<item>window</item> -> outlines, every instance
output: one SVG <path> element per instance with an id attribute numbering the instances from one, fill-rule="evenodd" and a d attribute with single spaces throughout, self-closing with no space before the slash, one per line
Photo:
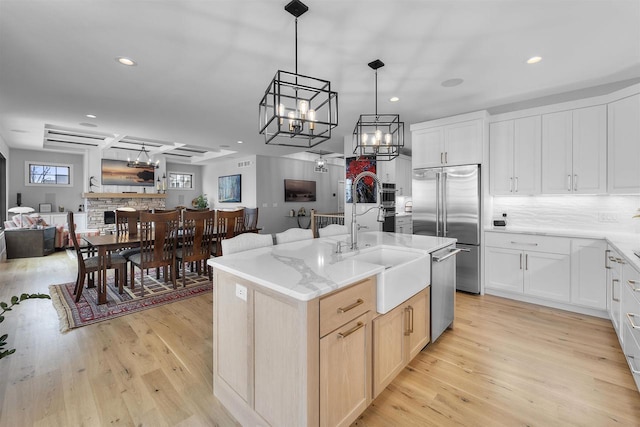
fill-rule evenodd
<path id="1" fill-rule="evenodd" d="M 71 186 L 73 185 L 72 178 L 72 165 L 59 164 L 47 163 L 49 164 L 27 161 L 25 164 L 25 185 L 40 185 Z"/>
<path id="2" fill-rule="evenodd" d="M 178 189 L 193 189 L 193 174 L 189 173 L 177 172 L 169 172 L 169 188 Z"/>

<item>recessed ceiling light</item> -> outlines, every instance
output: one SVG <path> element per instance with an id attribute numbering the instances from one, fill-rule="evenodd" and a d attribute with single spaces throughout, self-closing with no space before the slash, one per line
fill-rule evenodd
<path id="1" fill-rule="evenodd" d="M 81 122 L 83 123 L 79 123 L 79 125 L 87 127 L 97 127 L 97 125 L 92 123 L 91 123 Z"/>
<path id="2" fill-rule="evenodd" d="M 527 63 L 528 64 L 534 64 L 540 62 L 542 59 L 543 58 L 539 56 L 535 56 L 530 58 L 526 61 Z"/>
<path id="3" fill-rule="evenodd" d="M 120 63 L 120 64 L 128 66 L 136 66 L 137 64 L 135 61 L 129 58 L 125 57 L 118 57 L 114 59 Z"/>
<path id="4" fill-rule="evenodd" d="M 97 116 L 93 114 L 86 114 L 87 119 L 88 118 L 92 118 L 93 119 L 97 118 Z"/>
<path id="5" fill-rule="evenodd" d="M 454 79 L 449 79 L 442 82 L 441 85 L 441 86 L 446 87 L 454 87 L 459 85 L 463 83 L 464 81 L 463 79 L 459 78 L 452 78 Z"/>
<path id="6" fill-rule="evenodd" d="M 239 144 L 242 144 L 244 142 L 240 140 L 236 142 Z"/>
<path id="7" fill-rule="evenodd" d="M 399 101 L 399 97 L 393 96 L 395 97 L 391 97 L 390 100 L 389 98 L 390 102 L 397 102 Z"/>

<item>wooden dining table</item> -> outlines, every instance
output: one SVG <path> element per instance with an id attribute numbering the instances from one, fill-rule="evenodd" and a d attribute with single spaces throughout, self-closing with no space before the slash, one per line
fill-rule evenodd
<path id="1" fill-rule="evenodd" d="M 127 233 L 115 234 L 109 234 L 94 236 L 83 236 L 83 240 L 89 245 L 97 250 L 97 254 L 99 261 L 98 279 L 96 283 L 98 299 L 98 304 L 105 304 L 107 301 L 107 289 L 106 285 L 107 281 L 107 254 L 113 251 L 124 248 L 140 246 L 140 233 L 131 236 Z M 254 229 L 247 229 L 238 234 L 249 232 L 257 233 L 263 228 L 259 227 Z"/>

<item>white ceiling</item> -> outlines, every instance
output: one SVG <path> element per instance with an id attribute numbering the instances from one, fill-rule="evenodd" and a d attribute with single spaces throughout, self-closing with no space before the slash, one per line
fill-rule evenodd
<path id="1" fill-rule="evenodd" d="M 283 9 L 288 0 L 152 1 L 90 0 L 0 0 L 0 135 L 10 147 L 42 149 L 45 125 L 177 143 L 214 151 L 225 149 L 244 154 L 285 155 L 297 150 L 266 145 L 258 130 L 258 102 L 277 69 L 294 70 L 294 18 Z M 399 113 L 407 126 L 412 123 L 574 91 L 570 96 L 589 94 L 589 89 L 602 91 L 640 81 L 640 0 L 415 0 L 305 0 L 310 10 L 299 19 L 299 73 L 329 80 L 339 95 L 339 123 L 331 140 L 315 148 L 342 153 L 343 137 L 351 134 L 359 113 L 374 113 L 374 73 L 366 64 L 378 57 L 387 65 L 378 72 L 379 113 Z M 114 60 L 121 55 L 137 60 L 137 67 L 124 67 Z M 465 79 L 461 86 L 446 88 L 440 83 L 451 78 Z M 537 54 L 544 59 L 536 65 L 526 65 L 526 59 Z M 396 104 L 387 101 L 392 95 L 401 98 Z M 97 120 L 84 117 L 88 112 L 97 115 Z M 96 124 L 95 128 L 84 127 L 81 123 Z"/>

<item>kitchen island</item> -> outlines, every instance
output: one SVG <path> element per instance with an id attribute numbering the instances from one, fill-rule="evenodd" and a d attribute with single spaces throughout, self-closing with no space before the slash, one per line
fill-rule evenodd
<path id="1" fill-rule="evenodd" d="M 214 395 L 242 425 L 302 426 L 349 425 L 368 406 L 373 399 L 430 340 L 430 253 L 454 244 L 455 239 L 376 232 L 366 232 L 359 235 L 359 251 L 352 251 L 337 243 L 349 240 L 347 235 L 301 241 L 243 252 L 208 260 L 214 271 Z M 420 279 L 424 286 L 395 307 L 386 307 L 384 315 L 377 311 L 378 281 L 395 277 L 391 274 L 411 263 L 422 263 L 427 273 Z M 381 249 L 380 254 L 401 255 L 404 250 L 411 261 L 390 266 L 383 260 L 377 263 L 360 255 Z M 390 283 L 387 279 L 387 288 L 404 286 L 404 282 Z M 336 253 L 339 245 L 343 253 Z"/>

